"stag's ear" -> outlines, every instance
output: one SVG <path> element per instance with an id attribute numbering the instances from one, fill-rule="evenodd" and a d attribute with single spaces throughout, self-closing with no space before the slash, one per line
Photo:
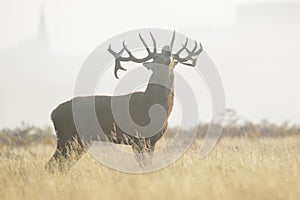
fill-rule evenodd
<path id="1" fill-rule="evenodd" d="M 148 70 L 152 69 L 152 63 L 150 62 L 144 62 L 143 64 Z"/>

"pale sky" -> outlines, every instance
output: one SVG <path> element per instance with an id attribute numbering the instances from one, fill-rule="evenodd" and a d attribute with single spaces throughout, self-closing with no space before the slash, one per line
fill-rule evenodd
<path id="1" fill-rule="evenodd" d="M 0 0 L 0 90 L 2 94 L 0 101 L 0 128 L 18 126 L 22 119 L 36 125 L 50 125 L 50 112 L 61 102 L 71 98 L 77 74 L 84 60 L 96 47 L 106 40 L 117 34 L 134 29 L 151 27 L 175 30 L 197 40 L 201 41 L 206 51 L 217 66 L 225 88 L 226 100 L 227 107 L 235 109 L 239 115 L 246 119 L 257 121 L 264 119 L 279 123 L 286 121 L 300 124 L 300 95 L 298 94 L 300 82 L 299 76 L 300 72 L 299 48 L 300 42 L 300 1 L 262 1 L 258 0 L 236 1 L 213 0 L 209 1 L 190 0 L 180 1 L 168 0 L 162 1 L 156 0 L 144 2 L 138 0 L 128 1 L 115 0 L 106 2 L 94 0 L 54 0 L 44 1 L 44 13 L 50 48 L 43 52 L 37 39 L 37 35 L 40 17 L 40 0 L 23 1 L 19 0 Z M 210 113 L 209 95 L 202 94 L 203 103 L 203 120 L 209 119 Z"/>

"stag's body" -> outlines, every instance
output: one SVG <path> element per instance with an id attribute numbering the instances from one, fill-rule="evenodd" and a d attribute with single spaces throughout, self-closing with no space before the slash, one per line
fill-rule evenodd
<path id="1" fill-rule="evenodd" d="M 90 141 L 95 140 L 120 144 L 131 145 L 134 152 L 139 153 L 148 152 L 150 153 L 154 151 L 157 141 L 163 136 L 167 129 L 168 125 L 168 117 L 170 116 L 173 106 L 174 94 L 174 77 L 173 70 L 177 62 L 174 62 L 173 55 L 181 64 L 192 65 L 183 62 L 191 59 L 192 54 L 200 53 L 202 51 L 195 52 L 196 48 L 189 52 L 186 48 L 186 45 L 174 55 L 171 52 L 175 36 L 175 32 L 170 46 L 165 46 L 161 53 L 156 52 L 155 41 L 151 33 L 154 44 L 154 52 L 151 53 L 141 36 L 140 37 L 149 54 L 145 59 L 138 59 L 133 56 L 123 43 L 123 49 L 118 53 L 113 52 L 110 48 L 108 50 L 115 56 L 116 60 L 115 77 L 118 69 L 123 69 L 119 62 L 132 60 L 135 62 L 142 62 L 146 68 L 153 71 L 146 89 L 144 92 L 137 92 L 126 95 L 118 96 L 97 96 L 77 97 L 71 100 L 61 104 L 52 112 L 51 116 L 57 135 L 57 148 L 47 167 L 51 167 L 52 163 L 67 163 L 61 161 L 78 160 L 86 150 L 86 146 Z M 119 103 L 125 102 L 129 97 L 129 112 L 133 122 L 139 126 L 144 127 L 150 124 L 151 120 L 149 114 L 149 109 L 154 105 L 158 104 L 164 108 L 166 115 L 162 120 L 159 131 L 150 136 L 140 133 L 134 137 L 135 133 L 129 133 L 124 131 L 118 126 L 118 122 L 114 118 L 112 106 L 112 101 L 117 99 Z M 75 125 L 73 111 L 73 103 L 80 103 L 84 112 L 85 106 L 91 105 L 84 102 L 94 102 L 97 120 L 104 134 L 94 134 L 88 125 L 85 130 L 87 138 L 80 136 Z M 190 54 L 185 58 L 181 58 L 177 55 L 184 49 Z M 128 53 L 129 58 L 120 57 L 124 49 Z M 89 118 L 85 118 L 83 124 L 89 124 Z M 122 112 L 117 114 L 122 120 Z M 144 62 L 152 58 L 153 62 Z M 147 143 L 141 143 L 141 138 Z"/>

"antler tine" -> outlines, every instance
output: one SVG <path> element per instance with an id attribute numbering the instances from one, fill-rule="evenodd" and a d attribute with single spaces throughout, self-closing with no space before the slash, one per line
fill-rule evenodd
<path id="1" fill-rule="evenodd" d="M 117 79 L 119 79 L 118 75 L 117 74 L 117 73 L 119 69 L 125 71 L 128 69 L 123 68 L 120 63 L 120 61 L 116 61 L 115 65 L 114 74 Z"/>
<path id="2" fill-rule="evenodd" d="M 141 59 L 135 57 L 127 47 L 124 40 L 122 43 L 123 48 L 118 52 L 116 52 L 111 49 L 111 45 L 109 45 L 108 51 L 114 56 L 115 60 L 115 67 L 114 74 L 117 79 L 118 79 L 118 77 L 117 73 L 119 69 L 123 70 L 127 70 L 121 66 L 121 62 L 124 61 L 124 62 L 131 61 L 135 62 L 136 63 L 142 63 L 147 61 L 153 58 L 157 53 L 156 47 L 156 43 L 154 38 L 151 32 L 150 33 L 150 34 L 154 44 L 154 49 L 152 53 L 149 48 L 143 38 L 142 37 L 140 33 L 139 36 L 146 49 L 148 53 L 148 54 L 145 58 L 141 58 Z M 126 51 L 128 55 L 128 57 L 122 57 L 122 53 L 125 51 Z"/>
<path id="3" fill-rule="evenodd" d="M 126 71 L 126 69 L 121 66 L 120 62 L 120 58 L 122 58 L 121 56 L 125 49 L 124 48 L 119 51 L 120 52 L 115 52 L 111 49 L 111 45 L 109 45 L 108 51 L 114 56 L 116 60 L 115 63 L 115 67 L 114 74 L 117 79 L 118 79 L 117 71 L 120 69 L 121 70 Z"/>
<path id="4" fill-rule="evenodd" d="M 194 51 L 196 50 L 198 45 L 197 46 L 197 41 L 195 41 L 195 44 L 193 49 L 191 52 L 185 45 L 185 50 L 186 50 L 188 54 L 185 59 L 189 60 L 194 59 L 191 57 L 197 56 L 196 52 Z"/>
<path id="5" fill-rule="evenodd" d="M 194 67 L 196 64 L 197 59 L 200 53 L 202 52 L 203 48 L 201 43 L 199 43 L 200 47 L 197 51 L 198 45 L 197 41 L 195 41 L 194 49 L 190 50 L 187 48 L 188 40 L 187 38 L 186 41 L 186 42 L 182 47 L 174 56 L 174 58 L 178 60 L 181 63 L 185 65 L 192 66 Z M 188 55 L 184 58 L 182 58 L 178 55 L 185 49 Z M 185 63 L 190 60 L 193 63 Z"/>
<path id="6" fill-rule="evenodd" d="M 124 49 L 122 49 L 118 52 L 114 52 L 111 48 L 111 45 L 109 45 L 108 51 L 116 58 L 120 57 L 124 51 Z"/>
<path id="7" fill-rule="evenodd" d="M 146 49 L 148 53 L 151 53 L 149 48 L 146 43 L 142 37 L 140 33 L 139 32 L 139 36 Z"/>
<path id="8" fill-rule="evenodd" d="M 120 61 L 132 61 L 138 63 L 147 62 L 145 61 L 149 60 L 153 58 L 153 52 L 152 54 L 149 50 L 148 52 L 148 56 L 144 58 L 140 59 L 137 58 L 133 56 L 133 55 L 130 51 L 125 44 L 125 41 L 123 41 L 123 48 L 127 53 L 129 57 L 125 58 L 121 58 L 124 59 Z"/>
<path id="9" fill-rule="evenodd" d="M 198 55 L 203 51 L 203 47 L 201 43 L 199 43 L 199 47 L 200 46 L 198 51 L 197 51 L 194 53 Z"/>
<path id="10" fill-rule="evenodd" d="M 195 44 L 193 49 L 192 52 L 195 52 L 196 48 L 197 50 L 198 44 L 197 46 L 197 41 L 195 39 Z"/>
<path id="11" fill-rule="evenodd" d="M 185 48 L 186 50 L 186 47 L 188 43 L 188 38 L 186 38 L 186 41 L 184 45 L 182 45 L 182 48 L 175 54 L 179 55 Z"/>
<path id="12" fill-rule="evenodd" d="M 170 46 L 171 52 L 174 44 L 175 38 L 175 31 L 174 29 L 171 41 Z"/>
<path id="13" fill-rule="evenodd" d="M 132 54 L 125 44 L 125 41 L 122 42 L 123 48 L 131 58 L 132 56 L 133 58 Z"/>
<path id="14" fill-rule="evenodd" d="M 151 38 L 153 42 L 153 46 L 154 50 L 153 48 L 153 54 L 156 54 L 157 53 L 156 42 L 154 37 L 151 31 L 149 31 Z"/>

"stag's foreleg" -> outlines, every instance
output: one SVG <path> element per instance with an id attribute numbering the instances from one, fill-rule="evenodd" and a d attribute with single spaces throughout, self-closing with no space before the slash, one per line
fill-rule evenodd
<path id="1" fill-rule="evenodd" d="M 139 137 L 137 138 L 135 138 L 131 145 L 134 153 L 135 153 L 135 157 L 137 162 L 139 163 L 142 168 L 151 166 L 152 164 L 153 153 L 155 149 L 156 141 L 154 142 L 149 138 Z"/>

